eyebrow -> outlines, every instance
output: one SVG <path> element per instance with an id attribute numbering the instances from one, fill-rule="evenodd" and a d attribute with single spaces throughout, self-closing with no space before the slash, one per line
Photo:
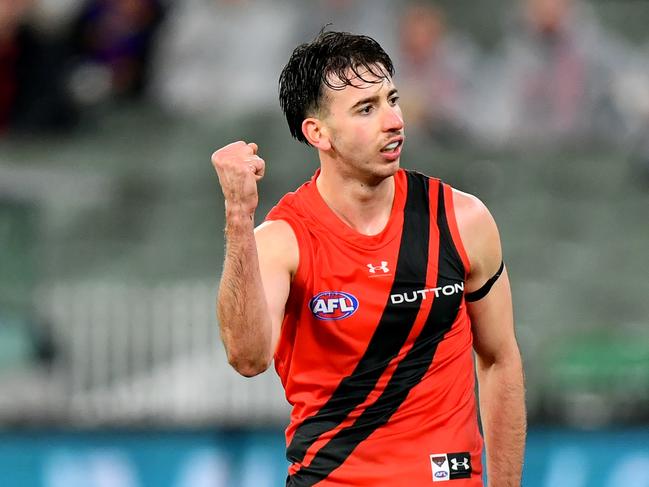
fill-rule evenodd
<path id="1" fill-rule="evenodd" d="M 355 103 L 350 109 L 352 111 L 367 103 L 374 103 L 378 102 L 380 98 L 379 95 L 374 95 L 362 99 Z M 387 98 L 389 98 L 398 92 L 397 88 L 393 88 L 387 93 Z"/>

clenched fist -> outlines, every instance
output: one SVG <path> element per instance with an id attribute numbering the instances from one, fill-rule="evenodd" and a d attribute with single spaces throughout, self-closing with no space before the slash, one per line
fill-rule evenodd
<path id="1" fill-rule="evenodd" d="M 254 143 L 247 143 L 239 141 L 227 145 L 214 152 L 211 158 L 212 163 L 216 171 L 224 195 L 227 212 L 240 212 L 252 216 L 258 204 L 257 181 L 263 177 L 266 163 L 257 154 L 258 146 Z"/>

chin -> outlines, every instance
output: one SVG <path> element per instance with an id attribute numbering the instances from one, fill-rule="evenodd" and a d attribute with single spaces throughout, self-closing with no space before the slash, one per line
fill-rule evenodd
<path id="1" fill-rule="evenodd" d="M 387 178 L 394 176 L 400 168 L 399 159 L 395 159 L 397 160 L 388 162 L 383 161 L 382 164 L 374 168 L 372 172 L 372 176 L 379 182 Z"/>
<path id="2" fill-rule="evenodd" d="M 400 159 L 395 159 L 397 160 L 391 161 L 384 166 L 384 172 L 388 173 L 388 176 L 394 175 L 399 169 L 400 167 Z"/>

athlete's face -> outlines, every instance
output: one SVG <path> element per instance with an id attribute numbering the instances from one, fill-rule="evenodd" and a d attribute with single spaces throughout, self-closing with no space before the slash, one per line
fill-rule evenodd
<path id="1" fill-rule="evenodd" d="M 395 173 L 399 166 L 400 155 L 404 139 L 404 126 L 402 114 L 398 102 L 398 93 L 390 77 L 379 78 L 368 72 L 360 73 L 366 81 L 356 78 L 351 84 L 340 90 L 326 89 L 326 97 L 325 101 L 326 111 L 322 119 L 331 146 L 330 150 L 337 160 L 341 162 L 341 168 L 346 171 L 374 178 L 385 178 Z"/>

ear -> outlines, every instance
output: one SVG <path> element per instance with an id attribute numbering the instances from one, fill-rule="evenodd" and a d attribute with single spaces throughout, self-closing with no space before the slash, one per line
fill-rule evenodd
<path id="1" fill-rule="evenodd" d="M 331 143 L 328 134 L 327 128 L 320 119 L 312 117 L 305 119 L 302 123 L 302 130 L 303 134 L 309 143 L 314 147 L 320 150 L 326 151 L 331 149 Z"/>

